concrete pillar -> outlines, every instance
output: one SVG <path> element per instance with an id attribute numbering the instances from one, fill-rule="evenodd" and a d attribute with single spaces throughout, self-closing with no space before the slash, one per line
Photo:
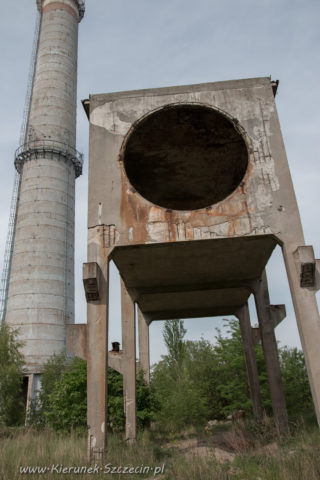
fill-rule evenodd
<path id="1" fill-rule="evenodd" d="M 107 420 L 107 373 L 108 351 L 108 294 L 109 270 L 108 251 L 104 250 L 104 226 L 89 229 L 88 259 L 93 262 L 84 265 L 84 283 L 87 300 L 87 410 L 88 434 L 88 453 L 89 461 L 102 461 L 105 457 L 107 446 L 106 430 Z"/>
<path id="2" fill-rule="evenodd" d="M 27 375 L 28 379 L 27 400 L 26 405 L 26 412 L 25 425 L 29 424 L 28 423 L 28 416 L 29 410 L 31 406 L 34 395 L 34 374 Z"/>
<path id="3" fill-rule="evenodd" d="M 253 283 L 254 295 L 259 323 L 263 349 L 267 372 L 275 423 L 280 434 L 287 434 L 289 430 L 285 399 L 282 382 L 280 365 L 274 328 L 275 323 L 270 306 L 270 301 L 266 273 L 264 271 L 260 279 Z"/>
<path id="4" fill-rule="evenodd" d="M 319 274 L 316 267 L 315 276 L 318 276 L 318 285 L 307 287 L 302 287 L 302 268 L 303 260 L 300 256 L 302 248 L 298 248 L 294 245 L 284 243 L 282 249 L 293 303 L 302 346 L 304 354 L 317 420 L 320 427 L 320 343 L 320 324 L 319 313 L 315 295 L 316 288 L 319 288 Z M 312 247 L 303 247 L 303 249 L 312 249 Z M 314 264 L 318 265 L 318 261 Z"/>
<path id="5" fill-rule="evenodd" d="M 240 329 L 242 337 L 243 346 L 245 357 L 249 389 L 252 402 L 253 413 L 255 421 L 259 421 L 262 419 L 263 413 L 260 389 L 259 382 L 259 378 L 257 365 L 254 348 L 254 344 L 249 314 L 248 303 L 247 303 L 236 312 L 237 319 L 239 319 Z"/>
<path id="6" fill-rule="evenodd" d="M 130 443 L 134 443 L 136 440 L 136 339 L 135 316 L 135 305 L 128 293 L 123 281 L 121 279 L 121 303 L 122 325 L 122 344 L 124 360 L 123 365 L 124 370 L 123 375 L 124 404 L 126 420 L 126 440 Z"/>
<path id="7" fill-rule="evenodd" d="M 139 346 L 139 354 L 140 366 L 144 372 L 144 378 L 147 385 L 150 385 L 150 367 L 149 334 L 149 326 L 139 308 L 138 309 L 138 324 Z"/>

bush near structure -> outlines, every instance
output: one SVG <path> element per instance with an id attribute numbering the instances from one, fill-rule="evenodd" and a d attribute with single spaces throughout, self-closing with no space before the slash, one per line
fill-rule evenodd
<path id="1" fill-rule="evenodd" d="M 18 331 L 11 328 L 3 321 L 0 328 L 0 424 L 11 426 L 23 424 L 24 420 L 24 405 L 22 388 L 23 384 L 23 370 L 24 358 L 19 350 L 23 344 L 17 340 Z"/>
<path id="2" fill-rule="evenodd" d="M 188 425 L 200 426 L 213 419 L 224 419 L 235 410 L 245 410 L 247 418 L 253 414 L 247 379 L 244 355 L 238 321 L 232 319 L 226 323 L 227 338 L 218 329 L 214 344 L 207 340 L 193 341 L 184 341 L 186 332 L 182 320 L 171 320 L 164 323 L 163 335 L 168 352 L 153 368 L 150 388 L 144 383 L 142 370 L 137 374 L 137 421 L 139 429 L 148 427 L 151 421 L 156 421 L 164 428 L 173 431 L 178 431 Z M 67 431 L 76 428 L 86 428 L 86 362 L 78 358 L 68 359 L 63 355 L 53 357 L 47 364 L 42 377 L 42 390 L 37 401 L 29 413 L 29 422 L 41 426 L 47 424 L 56 430 Z M 289 416 L 294 417 L 313 411 L 311 394 L 302 352 L 295 348 L 281 347 L 279 352 Z M 123 376 L 109 367 L 108 372 L 108 428 L 115 432 L 123 432 L 125 421 L 123 406 Z M 263 407 L 267 414 L 272 414 L 271 402 L 263 353 L 261 345 L 256 345 L 256 354 Z"/>

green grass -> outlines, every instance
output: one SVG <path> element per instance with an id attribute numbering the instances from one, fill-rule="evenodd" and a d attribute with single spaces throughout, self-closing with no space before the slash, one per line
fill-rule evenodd
<path id="1" fill-rule="evenodd" d="M 219 463 L 214 456 L 213 450 L 209 448 L 207 456 L 198 456 L 191 448 L 187 455 L 179 450 L 179 442 L 199 440 L 199 444 L 211 445 L 217 434 L 221 436 L 221 427 L 209 433 L 198 429 L 191 429 L 173 437 L 157 430 L 143 432 L 135 445 L 127 445 L 118 435 L 109 435 L 108 454 L 104 464 L 115 466 L 132 466 L 141 468 L 148 466 L 152 467 L 165 465 L 165 474 L 158 477 L 164 480 L 310 480 L 320 480 L 320 434 L 317 428 L 300 425 L 292 436 L 280 439 L 272 438 L 272 429 L 270 425 L 258 431 L 247 424 L 239 424 L 225 430 L 225 445 L 237 455 L 233 462 Z M 64 467 L 89 466 L 87 462 L 87 439 L 84 433 L 58 434 L 48 429 L 40 432 L 26 429 L 0 431 L 0 480 L 33 479 L 51 480 L 58 479 L 106 479 L 155 478 L 152 471 L 148 474 L 75 474 L 62 474 L 53 473 L 20 475 L 20 467 L 32 466 L 49 467 L 53 465 L 63 465 Z"/>
<path id="2" fill-rule="evenodd" d="M 269 453 L 267 452 L 250 455 L 246 454 L 236 459 L 235 465 L 239 467 L 244 477 L 250 480 L 260 478 L 264 480 L 316 480 L 320 479 L 320 439 L 319 432 L 302 432 L 284 441 L 280 442 L 277 452 Z"/>

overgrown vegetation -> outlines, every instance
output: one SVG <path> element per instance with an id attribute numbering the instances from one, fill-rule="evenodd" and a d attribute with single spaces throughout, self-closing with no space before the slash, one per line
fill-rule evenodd
<path id="1" fill-rule="evenodd" d="M 24 421 L 23 394 L 22 390 L 23 376 L 23 372 L 22 368 L 24 363 L 23 356 L 19 350 L 22 345 L 17 339 L 18 331 L 12 329 L 3 321 L 0 328 L 0 424 L 10 425 L 9 426 L 22 424 Z"/>
<path id="2" fill-rule="evenodd" d="M 53 356 L 47 363 L 42 376 L 42 388 L 33 402 L 28 413 L 28 424 L 38 428 L 43 428 L 47 425 L 58 431 L 70 431 L 74 429 L 86 429 L 87 393 L 87 384 L 86 361 L 76 357 L 69 359 L 63 354 Z M 122 375 L 110 368 L 108 368 L 108 427 L 115 432 L 123 431 L 125 421 L 123 403 L 123 386 Z M 143 377 L 143 372 L 139 372 L 137 379 L 137 413 L 138 427 L 143 428 L 148 425 L 153 417 L 153 410 L 150 390 L 145 384 Z"/>
<path id="3" fill-rule="evenodd" d="M 313 411 L 313 404 L 312 399 L 303 352 L 295 348 L 283 347 L 279 349 L 280 362 L 281 366 L 283 383 L 285 392 L 287 408 L 290 415 L 293 416 L 298 416 L 304 413 Z"/>
<path id="4" fill-rule="evenodd" d="M 163 336 L 168 352 L 154 367 L 151 378 L 151 389 L 146 385 L 141 370 L 137 376 L 137 413 L 138 427 L 143 429 L 153 421 L 157 421 L 163 430 L 178 431 L 189 425 L 204 425 L 208 420 L 225 418 L 235 410 L 245 410 L 247 417 L 251 417 L 251 403 L 247 381 L 244 355 L 238 322 L 234 320 L 227 322 L 227 337 L 218 329 L 214 344 L 204 339 L 197 341 L 184 341 L 186 332 L 182 320 L 173 320 L 164 322 Z M 42 378 L 42 390 L 34 400 L 28 414 L 28 424 L 41 428 L 47 425 L 56 430 L 86 429 L 86 362 L 78 358 L 68 359 L 64 353 L 51 358 L 47 363 Z M 0 421 L 7 425 L 19 425 L 24 419 L 23 396 L 22 398 L 23 358 L 19 351 L 21 345 L 17 341 L 17 332 L 13 331 L 4 323 L 1 328 L 0 343 Z M 313 410 L 310 390 L 302 351 L 285 347 L 279 349 L 280 360 L 289 416 L 295 417 Z M 108 428 L 116 433 L 124 430 L 123 391 L 122 375 L 109 368 L 108 373 Z M 265 364 L 261 345 L 257 345 L 255 350 L 258 365 L 260 386 L 264 410 L 268 414 L 272 414 Z"/>
<path id="5" fill-rule="evenodd" d="M 169 353 L 162 357 L 161 361 L 154 366 L 152 378 L 152 387 L 159 404 L 159 408 L 157 417 L 162 424 L 170 425 L 172 430 L 178 430 L 187 425 L 203 424 L 209 419 L 223 419 L 236 410 L 244 410 L 247 416 L 251 415 L 251 404 L 241 337 L 238 321 L 234 320 L 227 322 L 227 337 L 223 336 L 221 331 L 217 330 L 215 345 L 204 339 L 197 341 L 184 341 L 185 329 L 181 320 L 173 320 L 165 322 L 164 331 L 164 339 Z M 289 416 L 296 416 L 312 410 L 312 401 L 303 354 L 295 348 L 291 349 L 286 348 L 279 348 L 279 355 L 283 376 L 283 381 Z M 271 414 L 272 410 L 262 346 L 258 344 L 255 349 L 263 407 L 267 414 Z"/>
<path id="6" fill-rule="evenodd" d="M 124 424 L 122 376 L 112 369 L 108 369 L 108 427 L 113 433 L 109 434 L 107 464 L 117 466 L 166 466 L 162 480 L 209 479 L 285 480 L 320 479 L 320 440 L 318 430 L 292 424 L 293 436 L 279 440 L 273 421 L 267 416 L 259 426 L 250 420 L 251 408 L 240 332 L 236 321 L 228 322 L 227 338 L 218 329 L 215 345 L 203 339 L 196 342 L 184 341 L 185 330 L 182 320 L 165 321 L 163 333 L 168 352 L 153 368 L 150 388 L 144 383 L 142 370 L 137 374 L 137 416 L 140 429 L 138 443 L 132 446 L 123 443 Z M 22 478 L 20 467 L 61 465 L 66 467 L 86 465 L 86 362 L 78 358 L 67 358 L 62 354 L 49 359 L 42 377 L 42 389 L 29 411 L 29 428 L 13 427 L 7 428 L 2 425 L 18 425 L 23 411 L 21 394 L 23 357 L 19 353 L 20 346 L 16 339 L 16 333 L 5 327 L 0 339 L 0 408 L 2 427 L 0 431 L 0 479 L 7 480 Z M 296 349 L 280 348 L 279 353 L 289 414 L 292 420 L 312 411 L 312 401 L 302 352 Z M 258 344 L 256 351 L 263 405 L 266 412 L 271 412 L 266 372 L 261 348 Z M 234 424 L 223 422 L 228 413 L 242 408 L 247 414 L 245 422 Z M 101 473 L 94 478 L 137 478 L 137 474 L 131 475 L 108 475 Z M 209 429 L 203 425 L 210 419 L 222 419 L 221 423 Z M 89 478 L 85 475 L 68 473 L 68 478 Z M 54 469 L 46 478 L 62 478 Z M 141 478 L 153 478 L 149 473 L 138 475 Z M 43 474 L 32 474 L 33 478 L 43 478 Z"/>

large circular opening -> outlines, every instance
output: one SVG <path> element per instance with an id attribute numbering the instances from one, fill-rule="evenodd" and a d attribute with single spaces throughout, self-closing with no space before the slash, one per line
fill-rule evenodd
<path id="1" fill-rule="evenodd" d="M 124 154 L 124 164 L 127 177 L 134 188 L 146 199 L 157 205 L 168 209 L 179 210 L 194 210 L 210 206 L 222 200 L 231 194 L 238 186 L 244 177 L 248 164 L 248 155 L 246 145 L 242 137 L 235 128 L 232 122 L 219 112 L 213 109 L 196 105 L 181 105 L 166 107 L 151 114 L 142 120 L 132 132 L 127 141 Z"/>

